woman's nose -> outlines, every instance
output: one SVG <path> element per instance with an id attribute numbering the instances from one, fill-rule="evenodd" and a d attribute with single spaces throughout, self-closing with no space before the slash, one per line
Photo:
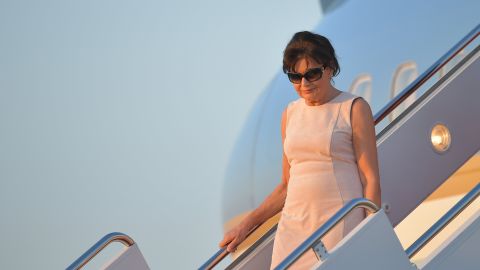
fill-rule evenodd
<path id="1" fill-rule="evenodd" d="M 304 77 L 302 77 L 301 84 L 301 86 L 305 86 L 310 84 L 310 82 Z"/>

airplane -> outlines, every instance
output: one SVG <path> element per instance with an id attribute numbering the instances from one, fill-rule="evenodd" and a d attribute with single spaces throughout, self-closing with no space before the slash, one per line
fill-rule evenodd
<path id="1" fill-rule="evenodd" d="M 313 30 L 329 38 L 338 54 L 342 71 L 335 82 L 337 88 L 362 96 L 369 102 L 378 121 L 376 128 L 381 170 L 383 205 L 375 207 L 364 201 L 356 202 L 376 213 L 366 219 L 331 251 L 318 250 L 319 262 L 314 269 L 365 269 L 367 261 L 358 260 L 360 255 L 377 254 L 369 260 L 376 263 L 371 268 L 388 265 L 390 269 L 449 269 L 454 265 L 460 265 L 461 269 L 479 269 L 480 262 L 474 252 L 480 245 L 479 203 L 475 199 L 479 192 L 480 174 L 480 142 L 475 142 L 475 136 L 480 130 L 476 119 L 479 96 L 473 90 L 479 82 L 479 26 L 478 13 L 480 1 L 451 2 L 447 1 L 381 1 L 373 2 L 324 0 L 320 2 L 324 17 Z M 254 105 L 231 155 L 224 182 L 222 206 L 224 230 L 228 231 L 253 209 L 258 206 L 280 180 L 281 153 L 280 116 L 286 105 L 297 97 L 285 75 L 279 71 Z M 273 234 L 278 215 L 259 228 L 240 246 L 227 263 L 226 269 L 268 269 Z M 90 249 L 90 254 L 99 251 L 105 243 L 120 239 L 130 247 L 105 269 L 148 269 L 147 263 L 135 243 L 125 235 L 117 233 L 105 237 Z M 319 237 L 297 252 L 278 269 L 287 269 L 306 249 L 318 247 Z M 199 263 L 200 269 L 210 269 L 228 254 L 221 249 L 203 264 Z M 77 269 L 91 257 L 87 252 L 67 269 Z M 360 236 L 363 232 L 378 240 L 378 245 L 368 246 Z M 220 239 L 213 239 L 204 246 L 216 246 Z M 446 224 L 434 223 L 439 219 L 448 220 L 449 226 L 443 230 Z M 463 85 L 462 91 L 452 87 L 457 84 Z M 136 259 L 125 263 L 127 257 Z M 450 216 L 443 216 L 449 208 Z"/>

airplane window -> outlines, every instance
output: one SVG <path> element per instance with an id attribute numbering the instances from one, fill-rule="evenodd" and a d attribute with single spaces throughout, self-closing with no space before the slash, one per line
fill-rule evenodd
<path id="1" fill-rule="evenodd" d="M 412 82 L 418 77 L 417 64 L 413 61 L 408 61 L 399 65 L 394 73 L 391 86 L 390 97 L 392 99 L 403 90 Z M 416 99 L 416 93 L 413 93 L 410 97 L 392 112 L 388 117 L 391 122 L 402 112 L 413 103 Z"/>
<path id="2" fill-rule="evenodd" d="M 371 103 L 372 89 L 372 79 L 371 75 L 367 74 L 361 74 L 357 76 L 357 77 L 353 82 L 349 90 L 350 93 L 361 96 L 369 103 Z"/>

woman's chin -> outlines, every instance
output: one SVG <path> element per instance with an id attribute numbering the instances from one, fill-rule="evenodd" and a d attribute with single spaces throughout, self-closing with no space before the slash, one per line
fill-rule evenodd
<path id="1" fill-rule="evenodd" d="M 306 100 L 308 101 L 312 100 L 313 96 L 313 93 L 309 92 L 305 93 L 305 92 L 301 94 L 301 97 Z"/>

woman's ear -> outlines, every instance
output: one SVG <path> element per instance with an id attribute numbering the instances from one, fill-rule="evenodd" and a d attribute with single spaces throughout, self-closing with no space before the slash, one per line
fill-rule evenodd
<path id="1" fill-rule="evenodd" d="M 325 68 L 325 72 L 324 72 L 326 76 L 327 76 L 329 80 L 332 80 L 333 74 L 333 69 L 328 66 L 329 67 Z"/>
<path id="2" fill-rule="evenodd" d="M 325 71 L 325 74 L 330 82 L 333 84 L 335 83 L 333 77 L 334 70 L 332 68 L 328 67 L 327 67 Z"/>

